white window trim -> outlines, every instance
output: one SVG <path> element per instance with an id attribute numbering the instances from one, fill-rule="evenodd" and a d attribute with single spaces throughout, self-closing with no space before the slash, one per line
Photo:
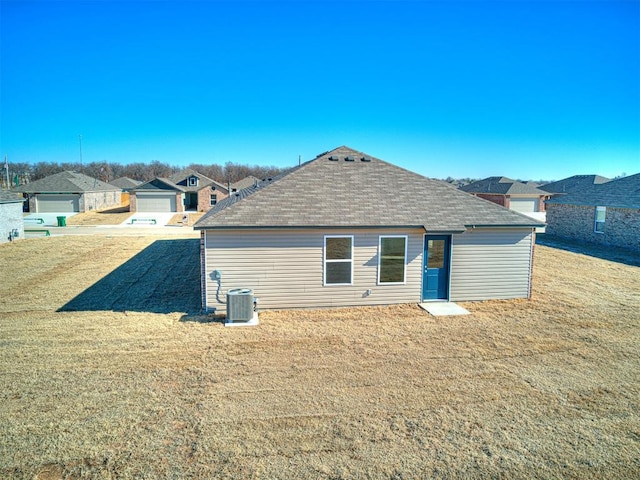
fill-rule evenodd
<path id="1" fill-rule="evenodd" d="M 354 258 L 355 244 L 353 235 L 325 235 L 323 243 L 323 286 L 333 287 L 338 286 L 353 286 L 354 268 Z M 351 241 L 351 259 L 331 259 L 327 260 L 326 255 L 326 244 L 328 238 L 349 238 Z M 329 263 L 337 263 L 340 262 L 351 262 L 351 270 L 350 283 L 335 283 L 327 284 L 326 279 L 326 271 L 327 273 L 326 264 Z"/>
<path id="2" fill-rule="evenodd" d="M 594 233 L 599 234 L 604 234 L 606 229 L 606 206 L 596 206 L 595 212 L 594 223 Z M 600 211 L 604 212 L 604 219 L 603 221 L 599 222 L 598 219 L 598 212 Z M 602 224 L 603 226 L 602 231 L 597 231 L 597 227 L 600 222 Z"/>
<path id="3" fill-rule="evenodd" d="M 194 176 L 188 178 L 188 186 L 197 186 L 198 184 L 198 178 Z"/>
<path id="4" fill-rule="evenodd" d="M 211 194 L 210 197 L 210 206 L 213 206 L 217 204 L 217 194 Z M 213 197 L 215 197 L 215 201 L 214 199 Z"/>
<path id="5" fill-rule="evenodd" d="M 408 235 L 379 235 L 378 254 L 378 258 L 377 281 L 377 285 L 381 286 L 392 285 L 405 285 L 406 283 L 407 257 L 408 258 Z M 404 266 L 403 275 L 403 282 L 380 282 L 381 264 L 381 244 L 383 238 L 405 238 Z"/>

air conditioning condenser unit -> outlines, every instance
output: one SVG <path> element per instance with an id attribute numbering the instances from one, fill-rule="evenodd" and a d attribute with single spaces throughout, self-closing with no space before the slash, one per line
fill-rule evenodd
<path id="1" fill-rule="evenodd" d="M 254 325 L 258 324 L 257 313 L 255 310 L 255 302 L 253 290 L 249 288 L 237 288 L 228 290 L 227 295 L 227 311 L 225 325 L 229 325 L 233 324 L 240 325 Z"/>

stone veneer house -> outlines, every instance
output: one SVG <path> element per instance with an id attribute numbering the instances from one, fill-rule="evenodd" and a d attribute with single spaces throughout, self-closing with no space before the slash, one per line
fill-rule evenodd
<path id="1" fill-rule="evenodd" d="M 201 232 L 201 251 L 203 307 L 206 311 L 226 311 L 226 291 L 237 288 L 252 288 L 261 308 L 303 308 L 411 303 L 434 300 L 470 300 L 524 298 L 530 297 L 535 228 L 543 225 L 528 217 L 467 194 L 444 182 L 427 178 L 347 147 L 339 147 L 271 179 L 232 194 L 213 208 L 193 226 Z"/>
<path id="2" fill-rule="evenodd" d="M 5 190 L 0 190 L 0 243 L 16 240 L 24 237 L 23 207 L 24 199 L 23 194 Z"/>
<path id="3" fill-rule="evenodd" d="M 121 202 L 121 189 L 81 173 L 70 171 L 64 171 L 18 187 L 17 191 L 28 194 L 29 212 L 46 213 L 85 212 L 119 206 Z"/>
<path id="4" fill-rule="evenodd" d="M 228 188 L 201 174 L 191 169 L 186 169 L 168 178 L 157 178 L 136 187 L 130 193 L 130 211 L 147 212 L 177 212 L 192 211 L 205 212 L 209 210 L 221 200 L 228 196 Z"/>
<path id="5" fill-rule="evenodd" d="M 626 248 L 640 252 L 640 173 L 601 184 L 596 184 L 582 190 L 564 195 L 555 196 L 547 201 L 547 234 L 554 235 L 576 241 Z"/>

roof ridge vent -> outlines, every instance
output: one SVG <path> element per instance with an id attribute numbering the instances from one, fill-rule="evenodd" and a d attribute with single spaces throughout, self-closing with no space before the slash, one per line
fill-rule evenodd
<path id="1" fill-rule="evenodd" d="M 363 156 L 361 159 L 362 162 L 371 162 L 371 158 L 366 156 Z"/>
<path id="2" fill-rule="evenodd" d="M 345 157 L 345 161 L 350 162 L 356 161 L 355 160 L 354 156 L 349 155 Z"/>
<path id="3" fill-rule="evenodd" d="M 331 161 L 338 161 L 339 159 L 339 157 L 335 156 L 330 156 L 329 159 Z"/>

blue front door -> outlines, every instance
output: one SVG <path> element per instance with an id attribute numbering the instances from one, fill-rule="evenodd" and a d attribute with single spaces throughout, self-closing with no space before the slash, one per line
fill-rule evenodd
<path id="1" fill-rule="evenodd" d="M 425 235 L 424 253 L 423 291 L 422 296 L 423 300 L 434 300 L 439 299 L 448 300 L 450 249 L 451 237 L 444 235 Z"/>

